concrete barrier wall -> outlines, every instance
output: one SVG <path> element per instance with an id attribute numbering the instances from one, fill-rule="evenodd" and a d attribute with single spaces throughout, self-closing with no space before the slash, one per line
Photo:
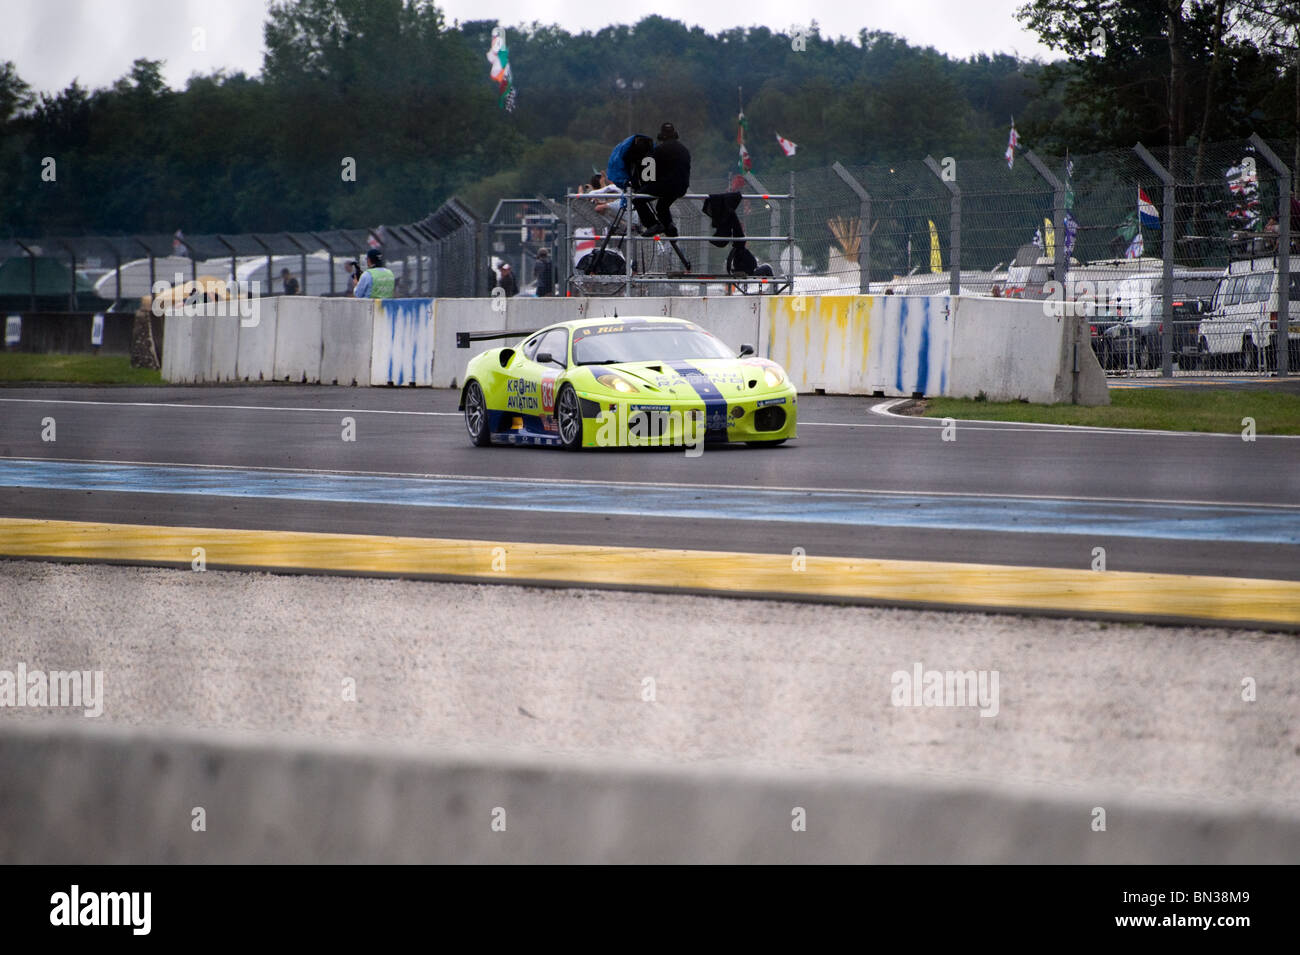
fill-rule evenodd
<path id="1" fill-rule="evenodd" d="M 431 299 L 391 299 L 379 301 L 374 307 L 371 358 L 369 368 L 369 382 L 373 385 L 435 385 L 433 370 L 435 346 L 435 314 L 439 303 Z M 479 299 L 478 310 L 491 316 L 490 302 Z"/>
<path id="2" fill-rule="evenodd" d="M 188 382 L 270 379 L 326 383 L 450 387 L 460 384 L 469 358 L 502 342 L 481 342 L 466 350 L 455 348 L 455 332 L 507 329 L 524 333 L 565 319 L 665 314 L 695 321 L 735 349 L 746 343 L 784 366 L 801 392 L 975 397 L 982 393 L 990 400 L 1070 401 L 1076 388 L 1082 404 L 1107 403 L 1106 380 L 1084 337 L 1076 351 L 1077 321 L 1047 314 L 1041 303 L 999 299 L 862 295 L 734 296 L 706 298 L 397 299 L 379 302 L 301 297 L 261 299 L 259 323 L 244 328 L 237 317 L 168 317 L 163 374 L 167 381 Z"/>
<path id="3" fill-rule="evenodd" d="M 195 383 L 192 361 L 192 348 L 191 337 L 194 318 L 182 315 L 167 315 L 164 320 L 165 333 L 161 363 L 161 376 L 164 381 L 181 384 Z"/>
<path id="4" fill-rule="evenodd" d="M 1300 857 L 1300 819 L 1293 813 L 1222 804 L 1163 803 L 1118 792 L 1053 793 L 926 779 L 885 779 L 842 773 L 749 773 L 712 767 L 672 768 L 440 756 L 413 749 L 314 741 L 241 739 L 219 734 L 161 735 L 139 730 L 50 720 L 42 725 L 0 727 L 0 864 L 273 863 L 923 863 L 1290 864 Z M 1093 809 L 1106 810 L 1106 831 L 1092 831 Z M 796 808 L 804 811 L 806 831 L 793 831 Z M 205 830 L 193 830 L 197 807 L 204 809 Z"/>
<path id="5" fill-rule="evenodd" d="M 1034 301 L 967 298 L 958 301 L 953 339 L 951 381 L 947 394 L 971 398 L 983 393 L 992 401 L 1026 400 L 1037 403 L 1071 402 L 1074 385 L 1075 336 L 1079 333 L 1079 320 L 1047 314 L 1043 303 Z M 1104 374 L 1085 336 L 1076 352 L 1079 365 L 1079 402 L 1086 404 L 1109 404 Z"/>
<path id="6" fill-rule="evenodd" d="M 922 394 L 929 396 L 950 395 L 949 379 L 955 321 L 949 297 L 877 296 L 871 299 L 871 329 L 872 347 L 868 350 L 865 392 L 899 396 Z"/>
<path id="7" fill-rule="evenodd" d="M 372 366 L 374 315 L 379 307 L 371 301 L 342 298 L 322 298 L 321 302 L 322 322 L 322 346 L 320 380 L 321 384 L 364 385 L 370 382 Z"/>
<path id="8" fill-rule="evenodd" d="M 321 368 L 323 313 L 324 300 L 284 295 L 279 301 L 273 368 L 273 376 L 277 381 L 302 382 L 319 382 Z"/>
<path id="9" fill-rule="evenodd" d="M 210 337 L 207 357 L 206 380 L 212 382 L 223 382 L 237 380 L 237 370 L 241 327 L 238 318 L 231 319 L 227 316 L 211 316 L 205 315 L 195 320 L 205 325 Z M 203 357 L 200 350 L 195 352 L 196 363 Z M 211 305 L 208 310 L 215 309 Z"/>
<path id="10" fill-rule="evenodd" d="M 252 382 L 267 381 L 274 379 L 275 354 L 280 297 L 266 297 L 253 302 L 254 315 L 245 320 L 236 320 L 232 323 L 238 326 L 238 346 L 235 377 L 239 380 Z M 244 321 L 256 323 L 247 326 Z"/>
<path id="11" fill-rule="evenodd" d="M 759 352 L 784 366 L 799 392 L 822 391 L 845 394 L 864 393 L 867 366 L 872 342 L 870 323 L 872 304 L 869 297 L 845 295 L 798 295 L 769 297 L 763 300 L 766 320 L 763 324 L 766 346 Z"/>

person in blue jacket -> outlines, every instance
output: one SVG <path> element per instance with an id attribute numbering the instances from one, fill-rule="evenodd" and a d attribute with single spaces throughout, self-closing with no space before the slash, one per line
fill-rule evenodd
<path id="1" fill-rule="evenodd" d="M 618 143 L 611 153 L 607 164 L 606 177 L 621 189 L 626 189 L 630 182 L 636 189 L 639 185 L 639 176 L 643 160 L 652 154 L 655 142 L 649 137 L 642 134 L 635 134 Z"/>

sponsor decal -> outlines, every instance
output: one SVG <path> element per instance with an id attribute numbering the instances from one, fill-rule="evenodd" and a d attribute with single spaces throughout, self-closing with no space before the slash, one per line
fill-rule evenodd
<path id="1" fill-rule="evenodd" d="M 786 398 L 782 397 L 783 398 L 768 399 L 757 402 L 756 407 L 763 407 L 773 405 L 781 405 L 786 403 Z"/>
<path id="2" fill-rule="evenodd" d="M 537 411 L 539 407 L 538 386 L 537 382 L 519 378 L 512 378 L 507 380 L 507 410 Z"/>

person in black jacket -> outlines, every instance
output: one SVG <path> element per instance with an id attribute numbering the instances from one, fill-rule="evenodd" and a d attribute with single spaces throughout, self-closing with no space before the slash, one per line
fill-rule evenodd
<path id="1" fill-rule="evenodd" d="M 536 277 L 536 295 L 541 297 L 554 295 L 554 274 L 549 251 L 546 247 L 537 252 Z"/>
<path id="2" fill-rule="evenodd" d="M 506 262 L 501 265 L 500 272 L 500 278 L 498 284 L 504 291 L 505 297 L 511 297 L 518 294 L 518 282 L 509 263 Z"/>
<path id="3" fill-rule="evenodd" d="M 638 199 L 633 204 L 643 224 L 642 232 L 646 235 L 677 236 L 678 232 L 672 220 L 671 204 L 689 191 L 690 171 L 690 153 L 680 140 L 679 134 L 672 123 L 664 123 L 661 127 L 652 154 L 653 162 L 653 179 L 641 178 L 645 170 L 644 163 L 634 169 L 634 184 L 639 191 L 655 196 L 656 200 Z"/>

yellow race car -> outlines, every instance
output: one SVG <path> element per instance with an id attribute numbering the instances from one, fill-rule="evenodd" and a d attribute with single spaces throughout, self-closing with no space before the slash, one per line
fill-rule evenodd
<path id="1" fill-rule="evenodd" d="M 714 334 L 692 322 L 676 318 L 630 317 L 569 320 L 528 334 L 517 344 L 480 353 L 469 362 L 460 396 L 467 430 L 475 446 L 503 443 L 558 446 L 574 451 L 585 447 L 698 446 L 703 442 L 742 442 L 756 446 L 775 447 L 796 436 L 797 393 L 779 364 L 756 356 L 752 345 L 742 345 L 738 356 Z M 519 332 L 460 332 L 457 346 L 468 348 L 471 342 L 518 336 Z"/>

